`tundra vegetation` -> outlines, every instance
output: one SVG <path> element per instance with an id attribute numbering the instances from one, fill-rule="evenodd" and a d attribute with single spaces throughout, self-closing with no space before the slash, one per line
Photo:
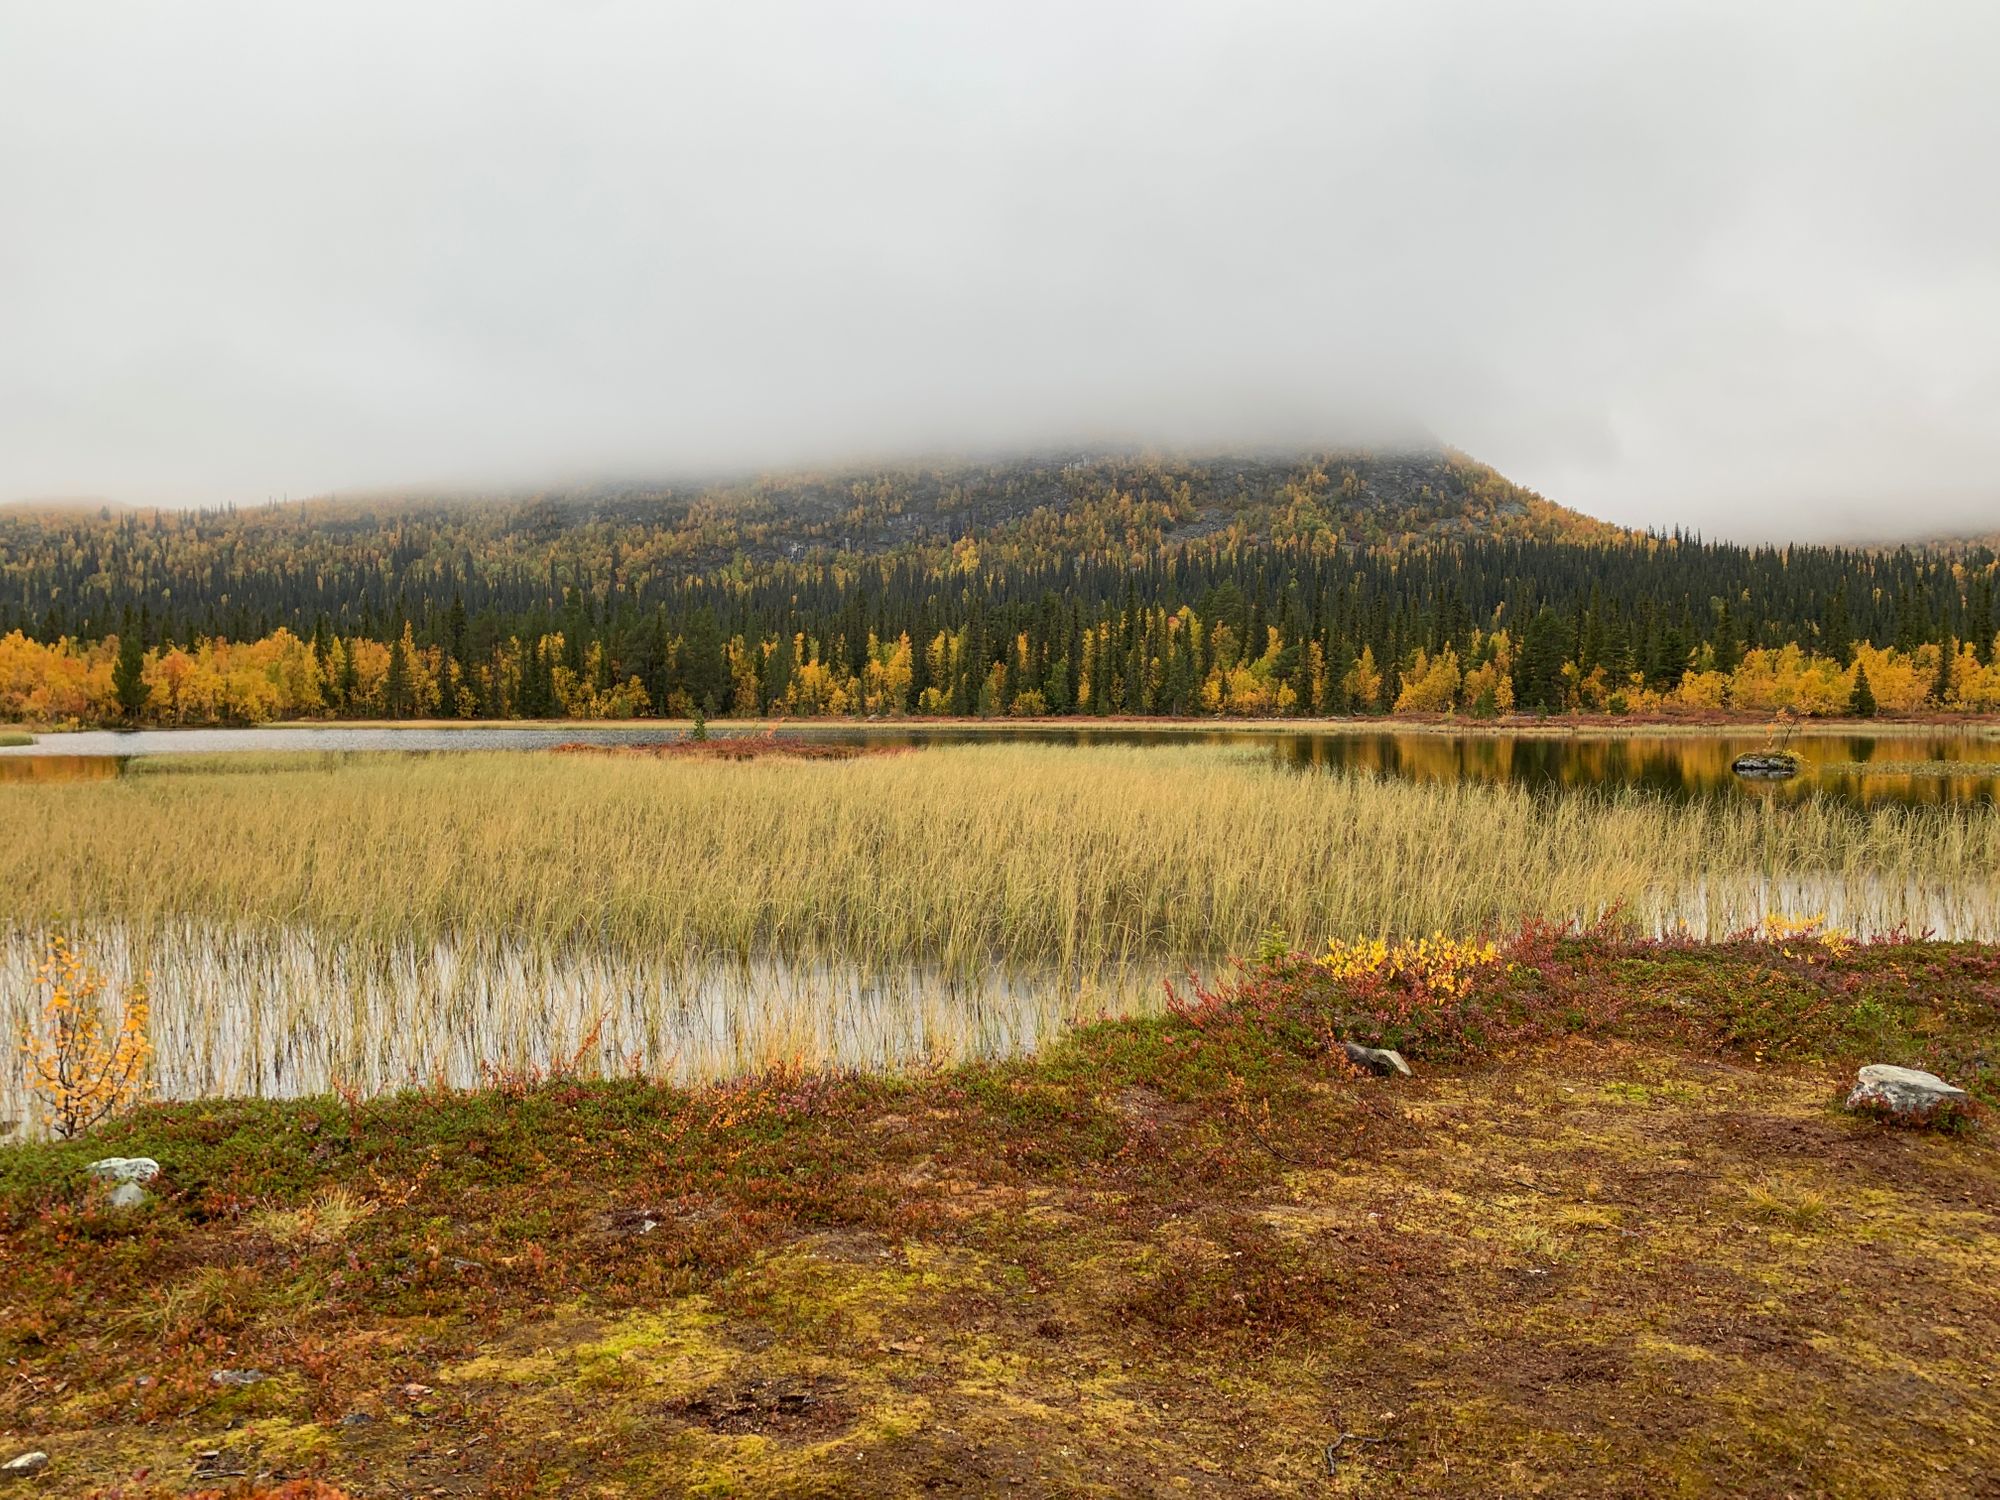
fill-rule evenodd
<path id="1" fill-rule="evenodd" d="M 1838 1109 L 1857 1059 L 1893 1058 L 1956 1078 L 1990 1106 L 2000 961 L 1989 946 L 1854 940 L 1803 919 L 1715 945 L 1527 925 L 1494 945 L 1443 940 L 1298 953 L 1276 938 L 1228 981 L 1180 987 L 1164 1014 L 1080 1027 L 1034 1056 L 882 1075 L 779 1067 L 697 1089 L 569 1071 L 388 1095 L 154 1103 L 76 1140 L 0 1152 L 0 1334 L 12 1378 L 0 1387 L 0 1429 L 53 1455 L 38 1494 L 917 1495 L 947 1490 L 1077 1494 L 1908 1494 L 1979 1494 L 2000 1462 L 1989 1350 L 2000 1327 L 2000 1173 L 1978 1117 L 1946 1135 L 1900 1131 Z M 163 1163 L 151 1207 L 114 1214 L 80 1174 L 93 1156 L 144 1153 Z M 1416 1079 L 1359 1078 L 1329 1044 L 1350 1033 L 1399 1044 Z"/>
<path id="2" fill-rule="evenodd" d="M 1229 749 L 992 745 L 822 759 L 691 754 L 222 757 L 142 763 L 111 781 L 1 786 L 0 883 L 9 1027 L 40 1047 L 58 1023 L 48 977 L 100 1003 L 94 1056 L 111 1061 L 135 1000 L 152 1047 L 149 1101 L 0 1150 L 0 1434 L 51 1455 L 37 1492 L 66 1495 L 919 1495 L 947 1488 L 1073 1494 L 1907 1493 L 1975 1493 L 2000 1463 L 2000 1421 L 1984 1353 L 2000 1334 L 2000 1180 L 1984 1114 L 2000 1092 L 2000 810 L 1529 790 L 1293 771 Z M 1839 1109 L 1859 1062 L 1931 1069 L 1973 1096 L 1950 1132 L 1902 1131 Z M 918 972 L 943 990 L 912 1012 L 842 1004 L 830 975 Z M 115 1209 L 83 1167 L 108 1156 L 157 1160 L 143 1207 Z M 733 1005 L 739 1047 L 688 1066 L 686 1019 Z M 1361 1077 L 1340 1043 L 1398 1047 L 1416 1078 Z M 740 988 L 675 995 L 665 971 L 746 975 Z M 50 1120 L 61 1099 L 22 1083 L 19 1115 Z"/>

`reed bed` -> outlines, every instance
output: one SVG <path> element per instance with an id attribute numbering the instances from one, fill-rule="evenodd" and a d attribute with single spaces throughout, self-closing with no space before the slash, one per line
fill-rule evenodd
<path id="1" fill-rule="evenodd" d="M 1017 1049 L 1078 1017 L 1151 1004 L 1160 976 L 1250 950 L 1273 925 L 1307 948 L 1336 936 L 1493 932 L 1535 917 L 1592 921 L 1615 908 L 1640 927 L 1722 937 L 1776 912 L 1817 913 L 1858 934 L 1904 927 L 1959 938 L 2000 938 L 2000 813 L 1991 807 L 1860 808 L 1824 800 L 1669 800 L 1634 792 L 1540 794 L 1493 783 L 1420 783 L 1284 770 L 1259 753 L 1193 746 L 1079 748 L 985 744 L 831 762 L 720 763 L 500 753 L 157 761 L 120 780 L 0 786 L 0 1025 L 26 1020 L 33 964 L 49 931 L 73 930 L 114 976 L 150 971 L 160 1084 L 165 1093 L 313 1093 L 340 1079 L 371 1089 L 417 1077 L 476 1083 L 480 1066 L 546 1066 L 599 1029 L 590 1059 L 680 1077 L 714 1076 L 785 1057 L 867 1066 Z"/>
<path id="2" fill-rule="evenodd" d="M 164 1097 L 323 1095 L 337 1084 L 367 1093 L 436 1081 L 462 1089 L 494 1075 L 531 1076 L 560 1069 L 696 1083 L 798 1062 L 840 1069 L 894 1069 L 1025 1052 L 1079 1019 L 1143 1009 L 1160 990 L 1160 971 L 1065 984 L 1052 975 L 960 985 L 922 968 L 871 975 L 855 968 L 776 962 L 698 966 L 485 940 L 372 948 L 299 928 L 257 929 L 188 922 L 142 932 L 122 924 L 84 925 L 70 933 L 121 996 L 143 974 L 152 993 L 153 1090 Z M 0 1023 L 13 1030 L 33 1020 L 28 1003 L 45 950 L 41 933 L 0 931 Z M 0 1077 L 0 1119 L 20 1116 L 19 1078 Z"/>
<path id="3" fill-rule="evenodd" d="M 0 921 L 33 924 L 103 918 L 145 926 L 178 919 L 301 926 L 377 945 L 490 935 L 530 944 L 681 958 L 732 954 L 976 974 L 995 964 L 1079 973 L 1154 959 L 1240 953 L 1275 923 L 1298 939 L 1511 927 L 1526 917 L 1595 917 L 1616 905 L 1648 927 L 1687 919 L 1717 937 L 1808 889 L 1851 928 L 1932 927 L 1983 939 L 2000 927 L 2000 811 L 1726 799 L 1677 803 L 1638 793 L 1535 794 L 1517 787 L 1289 773 L 1250 751 L 995 744 L 829 763 L 705 764 L 506 753 L 210 762 L 104 782 L 0 787 Z"/>

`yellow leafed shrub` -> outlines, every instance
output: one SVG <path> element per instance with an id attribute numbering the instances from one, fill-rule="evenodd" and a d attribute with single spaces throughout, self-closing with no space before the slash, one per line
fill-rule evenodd
<path id="1" fill-rule="evenodd" d="M 46 1123 L 59 1137 L 70 1138 L 136 1102 L 143 1093 L 151 1044 L 147 1034 L 148 998 L 142 982 L 129 987 L 115 1031 L 107 1029 L 102 1001 L 108 984 L 103 974 L 85 962 L 64 937 L 50 939 L 48 955 L 37 976 L 48 995 L 41 1008 L 41 1029 L 25 1028 L 21 1044 L 29 1086 Z"/>
<path id="2" fill-rule="evenodd" d="M 1464 998 L 1482 972 L 1502 964 L 1502 955 L 1496 943 L 1450 938 L 1439 932 L 1427 937 L 1390 943 L 1380 939 L 1331 940 L 1320 963 L 1334 978 L 1345 981 L 1376 980 L 1442 998 Z"/>
<path id="3" fill-rule="evenodd" d="M 1760 940 L 1778 948 L 1788 957 L 1796 958 L 1814 956 L 1842 957 L 1855 946 L 1852 934 L 1828 924 L 1825 912 L 1802 916 L 1774 913 L 1766 916 L 1757 934 Z"/>

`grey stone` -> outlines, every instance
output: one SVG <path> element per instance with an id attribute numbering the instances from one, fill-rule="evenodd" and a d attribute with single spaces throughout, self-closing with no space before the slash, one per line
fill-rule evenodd
<path id="1" fill-rule="evenodd" d="M 1927 1124 L 1964 1106 L 1968 1097 L 1966 1092 L 1928 1072 L 1886 1064 L 1873 1064 L 1860 1068 L 1857 1083 L 1846 1102 L 1848 1110 L 1876 1114 L 1902 1123 Z"/>
<path id="2" fill-rule="evenodd" d="M 152 1201 L 152 1195 L 136 1182 L 127 1181 L 117 1184 L 107 1195 L 108 1206 L 114 1209 L 123 1210 L 142 1207 Z"/>
<path id="3" fill-rule="evenodd" d="M 1732 762 L 1732 769 L 1738 776 L 1753 779 L 1787 779 L 1799 774 L 1803 763 L 1797 755 L 1786 750 L 1753 752 L 1739 756 Z"/>
<path id="4" fill-rule="evenodd" d="M 1343 1042 L 1342 1047 L 1349 1060 L 1381 1076 L 1410 1077 L 1414 1074 L 1398 1050 L 1373 1048 L 1351 1042 Z"/>
<path id="5" fill-rule="evenodd" d="M 222 1387 L 248 1387 L 270 1379 L 266 1373 L 255 1369 L 225 1369 L 212 1372 L 210 1379 L 211 1384 Z"/>
<path id="6" fill-rule="evenodd" d="M 22 1453 L 0 1466 L 0 1476 L 8 1479 L 29 1477 L 39 1473 L 47 1467 L 50 1461 L 49 1456 L 46 1452 L 35 1450 Z"/>
<path id="7" fill-rule="evenodd" d="M 127 1158 L 113 1157 L 89 1163 L 85 1170 L 91 1175 L 101 1180 L 118 1183 L 143 1183 L 156 1177 L 162 1169 L 157 1161 L 147 1157 Z"/>

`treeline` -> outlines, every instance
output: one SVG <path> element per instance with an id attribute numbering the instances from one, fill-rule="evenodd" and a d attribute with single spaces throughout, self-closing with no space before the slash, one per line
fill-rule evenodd
<path id="1" fill-rule="evenodd" d="M 506 506 L 318 507 L 182 516 L 12 516 L 0 520 L 0 716 L 17 721 L 249 722 L 278 717 L 592 717 L 655 714 L 1303 714 L 1796 708 L 1805 713 L 1993 707 L 1997 559 L 1992 549 L 1747 548 L 1684 536 L 1631 536 L 1560 510 L 1457 454 L 1172 463 L 1124 460 L 928 471 L 662 495 L 591 496 Z"/>
<path id="2" fill-rule="evenodd" d="M 1803 715 L 2000 711 L 2000 641 L 1931 643 L 1908 650 L 1852 642 L 1842 657 L 1811 654 L 1796 644 L 1731 651 L 1704 643 L 1681 670 L 1661 678 L 1584 651 L 1553 611 L 1543 610 L 1519 636 L 1503 628 L 1381 659 L 1365 641 L 1354 655 L 1330 655 L 1319 640 L 1291 641 L 1274 625 L 1249 638 L 1186 607 L 1103 620 L 1079 630 L 1060 657 L 1025 630 L 1002 642 L 996 658 L 971 624 L 922 642 L 865 635 L 858 663 L 814 637 L 721 640 L 702 616 L 688 634 L 666 639 L 658 681 L 620 671 L 601 643 L 550 635 L 508 639 L 477 660 L 418 640 L 411 625 L 390 641 L 278 632 L 250 643 L 211 639 L 145 649 L 136 634 L 92 644 L 36 642 L 17 631 L 0 638 L 0 720 L 47 725 L 96 723 L 227 724 L 298 718 L 617 718 L 703 714 L 888 717 L 1149 714 L 1247 717 L 1411 713 L 1495 716 L 1519 711 L 1654 714 L 1784 710 Z"/>

